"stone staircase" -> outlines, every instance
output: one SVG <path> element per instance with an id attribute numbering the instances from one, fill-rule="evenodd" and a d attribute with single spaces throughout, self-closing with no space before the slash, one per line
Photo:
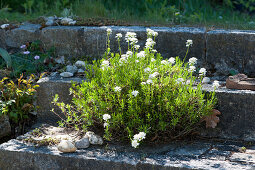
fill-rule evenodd
<path id="1" fill-rule="evenodd" d="M 190 142 L 185 141 L 163 145 L 153 146 L 144 146 L 137 150 L 125 145 L 112 144 L 81 150 L 75 153 L 65 154 L 60 153 L 55 147 L 42 147 L 38 148 L 14 139 L 0 145 L 0 170 L 11 169 L 101 169 L 255 169 L 255 147 L 253 146 L 255 139 L 255 91 L 241 90 L 232 90 L 222 87 L 216 90 L 216 94 L 218 99 L 218 105 L 217 109 L 222 113 L 220 116 L 220 122 L 215 129 L 206 129 L 200 132 L 203 137 L 220 140 L 219 142 L 207 140 L 205 141 Z M 165 57 L 181 55 L 185 52 L 185 43 L 187 39 L 192 39 L 194 43 L 189 55 L 201 59 L 199 65 L 207 65 L 209 68 L 216 69 L 216 75 L 226 75 L 230 68 L 240 71 L 244 71 L 251 75 L 255 75 L 254 68 L 255 64 L 254 53 L 254 40 L 255 32 L 249 31 L 217 30 L 209 31 L 204 29 L 192 28 L 179 28 L 151 28 L 159 32 L 157 48 Z M 105 49 L 106 27 L 50 27 L 40 30 L 38 25 L 27 24 L 16 29 L 9 31 L 0 30 L 0 47 L 9 48 L 18 48 L 22 43 L 39 39 L 47 46 L 55 45 L 59 55 L 89 55 L 94 56 L 103 53 L 102 49 Z M 59 118 L 51 112 L 52 107 L 59 111 L 51 104 L 54 94 L 59 94 L 59 100 L 69 104 L 72 98 L 69 94 L 69 89 L 73 80 L 79 83 L 87 79 L 77 78 L 46 77 L 38 81 L 39 86 L 37 95 L 38 113 L 38 123 L 44 123 L 55 124 Z M 143 27 L 118 27 L 112 26 L 113 33 L 132 31 L 137 32 L 139 41 L 144 44 L 146 37 L 146 29 Z M 208 92 L 214 90 L 210 85 L 204 85 L 204 90 Z M 114 37 L 111 37 L 111 42 L 117 47 Z M 240 151 L 243 146 L 247 148 L 246 152 Z"/>

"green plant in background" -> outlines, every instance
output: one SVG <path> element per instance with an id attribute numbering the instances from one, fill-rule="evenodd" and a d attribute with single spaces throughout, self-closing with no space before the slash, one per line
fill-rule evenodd
<path id="1" fill-rule="evenodd" d="M 53 66 L 53 62 L 44 62 L 46 61 L 50 61 L 54 55 L 54 50 L 53 48 L 48 51 L 45 52 L 42 47 L 42 45 L 40 41 L 33 41 L 35 42 L 25 44 L 27 45 L 21 45 L 21 52 L 16 53 L 11 55 L 5 50 L 0 48 L 0 55 L 2 58 L 2 60 L 0 60 L 0 68 L 3 69 L 6 67 L 12 71 L 10 76 L 13 77 L 19 77 L 22 72 L 26 75 L 34 74 L 36 73 L 40 73 L 49 69 Z"/>
<path id="2" fill-rule="evenodd" d="M 39 87 L 38 85 L 34 85 L 34 77 L 32 74 L 29 79 L 23 79 L 22 75 L 17 81 L 17 83 L 14 82 L 5 77 L 0 82 L 0 116 L 3 115 L 7 115 L 14 124 L 25 122 L 24 121 L 29 118 L 29 114 L 35 111 L 36 107 L 33 105 L 36 90 L 35 89 Z"/>
<path id="3" fill-rule="evenodd" d="M 160 54 L 154 49 L 155 43 L 155 37 L 159 34 L 156 32 L 147 28 L 147 34 L 148 38 L 145 45 L 144 51 L 139 51 L 140 46 L 137 43 L 136 33 L 129 32 L 125 35 L 125 39 L 128 43 L 128 50 L 126 54 L 116 54 L 110 53 L 109 37 L 113 31 L 107 28 L 107 35 L 108 39 L 107 52 L 102 60 L 94 62 L 87 74 L 88 81 L 84 82 L 79 85 L 74 84 L 70 90 L 73 95 L 73 105 L 70 104 L 58 103 L 58 96 L 55 96 L 53 103 L 60 107 L 65 116 L 60 124 L 62 126 L 73 126 L 84 131 L 94 127 L 105 131 L 105 139 L 110 140 L 130 140 L 133 147 L 138 147 L 143 140 L 148 141 L 155 140 L 162 141 L 168 139 L 175 139 L 188 135 L 196 129 L 204 116 L 211 115 L 216 103 L 215 93 L 213 92 L 206 95 L 202 90 L 201 82 L 206 73 L 206 68 L 201 68 L 198 73 L 195 65 L 198 60 L 194 57 L 189 59 L 189 63 L 185 63 L 177 57 L 167 60 L 163 60 Z M 188 40 L 185 45 L 189 48 L 192 44 L 192 40 Z M 194 89 L 193 84 L 199 79 L 198 85 Z M 120 33 L 116 35 L 117 40 L 122 37 Z"/>

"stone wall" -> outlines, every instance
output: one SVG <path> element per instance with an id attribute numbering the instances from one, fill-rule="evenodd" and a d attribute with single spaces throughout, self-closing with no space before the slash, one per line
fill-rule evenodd
<path id="1" fill-rule="evenodd" d="M 193 46 L 191 47 L 187 58 L 192 57 L 198 57 L 200 66 L 208 68 L 208 73 L 214 76 L 229 75 L 230 70 L 241 72 L 249 75 L 250 76 L 255 76 L 255 48 L 255 31 L 223 30 L 216 30 L 208 31 L 202 28 L 174 27 L 150 27 L 159 33 L 157 40 L 156 49 L 161 53 L 163 57 L 168 58 L 176 56 L 184 57 L 186 52 L 186 48 L 185 44 L 187 39 L 193 39 Z M 146 27 L 130 26 L 129 27 L 119 26 L 86 27 L 82 26 L 53 26 L 40 29 L 40 25 L 28 24 L 24 24 L 18 28 L 11 30 L 0 30 L 0 47 L 8 49 L 14 49 L 27 42 L 37 40 L 41 40 L 45 47 L 48 48 L 55 46 L 57 55 L 73 56 L 71 57 L 80 56 L 99 57 L 104 53 L 106 46 L 106 29 L 110 27 L 114 31 L 110 38 L 112 51 L 117 51 L 118 47 L 115 37 L 116 33 L 120 33 L 124 34 L 129 31 L 136 32 L 139 41 L 138 44 L 143 48 L 146 41 Z M 127 48 L 127 44 L 122 37 L 121 45 L 124 52 Z"/>

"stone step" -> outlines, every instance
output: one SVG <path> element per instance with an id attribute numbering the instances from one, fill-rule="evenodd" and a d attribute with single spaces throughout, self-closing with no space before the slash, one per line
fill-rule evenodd
<path id="1" fill-rule="evenodd" d="M 232 139 L 239 140 L 251 141 L 255 141 L 255 115 L 254 117 L 255 109 L 255 91 L 243 90 L 233 90 L 222 87 L 216 90 L 216 95 L 218 99 L 218 104 L 217 109 L 222 113 L 219 117 L 220 121 L 218 125 L 215 129 L 208 129 L 202 130 L 202 136 Z M 59 95 L 59 101 L 63 101 L 65 103 L 71 103 L 72 98 L 69 94 L 69 89 L 71 85 L 71 81 L 75 81 L 79 83 L 86 79 L 76 78 L 50 78 L 46 77 L 39 81 L 38 83 L 40 86 L 38 90 L 38 97 L 37 104 L 39 105 L 38 114 L 38 121 L 42 123 L 56 123 L 59 119 L 59 117 L 51 112 L 52 107 L 57 111 L 59 110 L 51 104 L 54 95 L 57 94 Z M 213 90 L 212 85 L 204 85 L 204 90 L 209 92 Z M 57 113 L 62 116 L 60 111 Z"/>
<path id="2" fill-rule="evenodd" d="M 92 146 L 86 149 L 78 150 L 74 153 L 60 153 L 55 146 L 45 147 L 36 147 L 18 140 L 13 139 L 0 145 L 0 170 L 21 170 L 25 169 L 48 170 L 58 170 L 87 169 L 92 170 L 94 169 L 101 170 L 157 170 L 161 169 L 170 170 L 181 169 L 179 170 L 194 169 L 229 169 L 233 170 L 248 169 L 255 169 L 255 147 L 253 146 L 245 148 L 246 152 L 241 152 L 245 144 L 224 142 L 190 142 L 185 141 L 179 142 L 173 142 L 170 144 L 151 146 L 142 146 L 136 150 L 129 145 L 106 144 L 102 146 Z"/>
<path id="3" fill-rule="evenodd" d="M 223 75 L 229 75 L 231 70 L 236 70 L 242 73 L 248 74 L 250 76 L 255 76 L 255 40 L 255 31 L 229 30 L 207 30 L 203 28 L 181 27 L 149 27 L 159 33 L 156 39 L 157 43 L 155 47 L 157 51 L 161 53 L 163 57 L 168 58 L 177 56 L 184 57 L 187 49 L 185 45 L 187 39 L 193 40 L 193 44 L 189 51 L 187 58 L 194 57 L 198 57 L 200 66 L 206 68 L 210 71 L 215 72 L 214 76 Z M 105 52 L 106 46 L 106 28 L 112 28 L 112 35 L 110 36 L 111 44 L 111 52 L 118 51 L 118 44 L 115 38 L 116 33 L 121 33 L 124 35 L 128 32 L 137 32 L 138 44 L 143 48 L 147 39 L 146 32 L 146 27 L 136 26 L 108 26 L 96 27 L 74 26 L 52 26 L 40 29 L 41 25 L 38 25 L 26 23 L 15 29 L 11 30 L 6 30 L 0 29 L 0 47 L 7 49 L 19 48 L 23 44 L 37 40 L 41 40 L 46 49 L 54 46 L 58 55 L 73 56 L 88 56 L 92 59 L 95 57 L 99 57 Z M 123 37 L 120 42 L 123 51 L 127 51 L 127 44 Z"/>

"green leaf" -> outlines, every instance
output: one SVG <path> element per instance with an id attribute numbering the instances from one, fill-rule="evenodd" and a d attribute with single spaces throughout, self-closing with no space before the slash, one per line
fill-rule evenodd
<path id="1" fill-rule="evenodd" d="M 8 69 L 9 68 L 12 66 L 12 62 L 11 57 L 7 51 L 1 48 L 0 49 L 0 56 L 2 56 L 2 57 L 5 61 Z"/>

